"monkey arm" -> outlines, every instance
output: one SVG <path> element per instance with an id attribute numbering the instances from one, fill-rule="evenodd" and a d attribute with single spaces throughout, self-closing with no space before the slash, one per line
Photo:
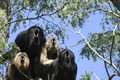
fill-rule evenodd
<path id="1" fill-rule="evenodd" d="M 45 65 L 49 65 L 55 60 L 51 59 L 48 59 L 47 56 L 47 51 L 45 45 L 42 49 L 42 50 L 40 58 L 40 62 Z"/>

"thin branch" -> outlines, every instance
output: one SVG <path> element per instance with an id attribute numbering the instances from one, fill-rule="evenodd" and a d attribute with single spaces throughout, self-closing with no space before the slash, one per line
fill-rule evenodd
<path id="1" fill-rule="evenodd" d="M 76 33 L 79 34 L 85 41 L 91 50 L 93 50 L 93 53 L 94 51 L 96 55 L 103 60 L 109 64 L 111 63 L 100 55 L 99 54 L 95 49 L 91 47 L 91 46 L 84 36 L 82 35 L 80 31 L 78 32 Z"/>
<path id="2" fill-rule="evenodd" d="M 56 26 L 58 26 L 58 27 L 62 32 L 62 30 L 59 25 L 55 24 L 55 23 L 48 20 L 42 17 L 40 18 L 44 20 L 45 20 L 45 21 L 50 23 Z"/>
<path id="3" fill-rule="evenodd" d="M 112 38 L 112 42 L 110 51 L 109 55 L 110 53 L 110 63 L 112 63 L 112 52 L 115 39 L 115 35 L 113 35 Z"/>
<path id="4" fill-rule="evenodd" d="M 114 77 L 119 75 L 117 73 L 113 73 L 108 80 L 112 80 L 113 76 Z"/>
<path id="5" fill-rule="evenodd" d="M 81 33 L 81 31 L 80 33 L 81 29 L 77 32 L 75 32 L 66 27 L 65 26 L 66 29 L 75 34 L 77 34 L 81 36 L 87 44 L 90 49 L 101 59 L 113 67 L 115 70 L 115 72 L 116 70 L 119 74 L 118 69 L 114 64 L 109 62 L 108 60 L 104 58 L 93 48 L 92 47 L 86 39 Z"/>
<path id="6" fill-rule="evenodd" d="M 21 74 L 27 78 L 29 80 L 34 80 L 30 78 L 25 74 L 14 64 L 13 64 Z M 1 56 L 0 57 L 2 60 L 6 60 L 9 65 L 10 61 L 8 61 L 4 58 Z M 2 71 L 2 73 L 3 73 L 3 72 Z"/>
<path id="7" fill-rule="evenodd" d="M 30 78 L 25 74 L 14 64 L 13 64 L 21 74 L 27 78 L 29 80 L 34 80 Z"/>
<path id="8" fill-rule="evenodd" d="M 15 22 L 19 22 L 25 20 L 32 20 L 40 18 L 44 16 L 49 16 L 53 15 L 57 13 L 63 9 L 67 3 L 67 1 L 61 8 L 52 13 L 48 14 L 49 13 L 45 14 L 42 14 L 35 17 L 33 17 L 29 18 L 29 17 L 22 19 L 17 20 L 9 22 L 9 24 L 11 24 Z"/>
<path id="9" fill-rule="evenodd" d="M 118 25 L 116 25 L 113 31 L 112 44 L 111 43 L 110 55 L 110 63 L 112 63 L 112 56 L 113 48 L 115 40 L 115 32 L 117 28 Z"/>
<path id="10" fill-rule="evenodd" d="M 118 68 L 112 63 L 111 63 L 106 59 L 104 58 L 93 48 L 91 46 L 84 36 L 82 35 L 80 31 L 76 33 L 79 34 L 85 41 L 91 50 L 93 50 L 93 51 L 98 57 L 104 61 L 109 64 L 118 72 Z"/>
<path id="11" fill-rule="evenodd" d="M 25 6 L 19 9 L 12 14 L 11 13 L 10 17 L 14 15 L 27 7 L 28 5 Z"/>
<path id="12" fill-rule="evenodd" d="M 110 76 L 107 66 L 106 62 L 104 60 L 105 69 L 108 76 L 109 78 Z"/>
<path id="13" fill-rule="evenodd" d="M 108 76 L 110 79 L 110 76 L 107 66 L 106 62 L 104 60 L 105 69 Z M 105 58 L 104 53 L 102 51 L 102 55 L 104 59 Z M 103 46 L 102 45 L 102 50 L 103 50 Z"/>
<path id="14" fill-rule="evenodd" d="M 97 75 L 93 72 L 92 73 L 95 77 L 97 80 L 100 80 Z"/>
<path id="15" fill-rule="evenodd" d="M 120 18 L 120 15 L 110 10 L 109 11 L 101 8 L 96 8 L 94 9 L 100 10 L 104 12 L 106 12 L 112 14 L 117 17 Z"/>
<path id="16" fill-rule="evenodd" d="M 111 5 L 109 0 L 108 3 L 108 4 L 111 10 L 113 10 Z"/>

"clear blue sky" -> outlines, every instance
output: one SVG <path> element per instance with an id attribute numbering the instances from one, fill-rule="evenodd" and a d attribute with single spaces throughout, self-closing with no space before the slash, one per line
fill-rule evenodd
<path id="1" fill-rule="evenodd" d="M 65 44 L 59 46 L 64 47 L 66 46 L 74 52 L 75 56 L 76 59 L 75 59 L 78 66 L 78 68 L 77 79 L 75 80 L 79 80 L 80 79 L 82 74 L 84 75 L 86 71 L 87 72 L 89 73 L 94 72 L 100 79 L 100 80 L 104 79 L 102 80 L 107 80 L 107 76 L 104 68 L 103 61 L 101 60 L 96 61 L 98 62 L 93 62 L 92 59 L 90 60 L 85 59 L 87 58 L 81 59 L 79 54 L 81 49 L 83 46 L 83 45 L 76 46 L 74 47 L 69 47 L 73 44 L 74 44 L 81 39 L 82 39 L 79 35 L 72 33 L 69 31 L 67 31 L 69 35 L 69 39 L 65 39 Z M 102 18 L 100 14 L 95 14 L 97 15 L 91 15 L 91 17 L 86 22 L 82 31 L 83 34 L 87 39 L 88 33 L 93 32 L 91 33 L 101 32 L 102 30 L 101 26 L 100 28 L 100 24 L 101 18 Z M 28 27 L 24 28 L 21 26 L 22 27 L 15 32 L 16 33 L 11 33 L 10 37 L 9 42 L 14 42 L 14 40 L 18 34 L 20 32 L 29 28 L 30 26 L 35 25 L 35 23 L 33 24 L 27 24 L 27 26 Z M 96 79 L 91 73 L 92 80 L 96 80 Z M 118 79 L 120 78 L 116 77 L 112 80 L 120 80 Z M 71 27 L 72 30 L 76 32 L 77 30 L 78 32 L 79 28 L 73 30 Z M 36 22 L 38 22 L 37 20 Z M 42 22 L 41 24 L 43 24 Z"/>

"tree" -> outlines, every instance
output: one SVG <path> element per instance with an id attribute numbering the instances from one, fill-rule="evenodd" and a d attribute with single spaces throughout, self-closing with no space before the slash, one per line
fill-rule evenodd
<path id="1" fill-rule="evenodd" d="M 58 39 L 62 40 L 64 44 L 64 38 L 68 36 L 70 36 L 65 32 L 68 30 L 76 34 L 79 34 L 83 39 L 76 43 L 76 45 L 85 44 L 80 53 L 84 59 L 85 56 L 89 59 L 93 58 L 92 59 L 96 62 L 98 58 L 104 61 L 106 72 L 108 76 L 109 80 L 110 80 L 115 76 L 120 76 L 119 68 L 120 69 L 119 63 L 120 59 L 119 60 L 120 55 L 119 50 L 119 43 L 120 45 L 119 35 L 120 31 L 119 31 L 120 11 L 119 1 L 117 0 L 67 0 L 69 1 L 63 0 L 57 0 L 59 1 L 51 0 L 0 0 L 1 4 L 0 5 L 0 53 L 1 55 L 5 55 L 7 51 L 9 51 L 14 44 L 10 43 L 9 45 L 8 42 L 9 36 L 11 32 L 16 32 L 17 29 L 21 27 L 21 26 L 26 27 L 26 24 L 36 23 L 39 25 L 41 25 L 40 21 L 44 23 L 43 28 L 44 29 L 46 34 L 48 34 L 53 33 L 57 35 Z M 77 28 L 81 29 L 85 27 L 83 26 L 87 20 L 91 15 L 95 14 L 99 13 L 103 15 L 103 17 L 101 21 L 101 27 L 103 28 L 103 32 L 99 33 L 90 33 L 88 39 L 85 39 L 83 35 L 80 31 L 80 29 L 78 32 L 74 32 L 68 28 L 70 27 L 68 26 L 72 26 L 73 29 Z M 2 58 L 1 56 L 0 61 L 1 65 L 3 65 L 6 61 L 3 56 Z M 109 74 L 109 69 L 113 69 L 113 74 Z M 109 25 L 112 24 L 113 26 L 108 29 L 105 27 Z M 16 49 L 12 51 L 14 51 L 17 49 L 15 48 Z M 113 30 L 111 29 L 114 28 Z"/>

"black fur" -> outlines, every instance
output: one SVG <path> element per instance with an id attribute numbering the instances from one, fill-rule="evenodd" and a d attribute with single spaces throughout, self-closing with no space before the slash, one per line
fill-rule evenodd
<path id="1" fill-rule="evenodd" d="M 46 41 L 43 31 L 40 27 L 36 26 L 33 26 L 31 27 L 27 30 L 23 31 L 20 33 L 18 35 L 15 40 L 15 42 L 20 49 L 21 52 L 26 52 L 30 58 L 31 57 L 34 55 L 39 53 L 40 49 L 40 48 Z"/>
<path id="2" fill-rule="evenodd" d="M 8 66 L 7 71 L 6 80 L 28 80 L 32 77 L 29 75 L 28 67 L 29 69 L 29 59 L 26 53 L 25 53 L 19 52 L 21 53 L 18 53 L 15 57 L 12 64 L 11 62 Z"/>
<path id="3" fill-rule="evenodd" d="M 43 30 L 38 26 L 33 26 L 31 27 L 27 30 L 23 31 L 20 33 L 18 35 L 15 40 L 15 42 L 20 49 L 21 52 L 26 52 L 27 53 L 30 60 L 30 69 L 29 70 L 32 77 L 32 78 L 36 78 L 35 75 L 34 66 L 36 63 L 36 62 L 40 61 L 40 55 L 42 48 L 43 45 L 45 45 L 46 39 L 44 35 Z"/>
<path id="4" fill-rule="evenodd" d="M 73 52 L 68 49 L 63 49 L 60 53 L 58 58 L 52 63 L 49 76 L 50 76 L 50 80 L 76 80 L 77 68 L 77 66 L 75 62 L 75 58 Z"/>

